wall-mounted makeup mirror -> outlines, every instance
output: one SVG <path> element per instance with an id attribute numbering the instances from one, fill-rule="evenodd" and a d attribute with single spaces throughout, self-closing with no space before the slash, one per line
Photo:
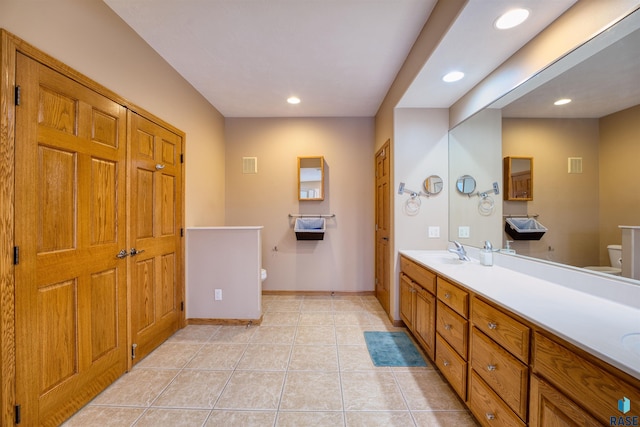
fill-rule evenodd
<path id="1" fill-rule="evenodd" d="M 321 155 L 314 157 L 298 157 L 298 190 L 299 200 L 302 201 L 324 200 L 324 159 Z"/>
<path id="2" fill-rule="evenodd" d="M 468 175 L 463 175 L 457 179 L 456 184 L 457 191 L 463 194 L 470 194 L 474 192 L 476 187 L 476 181 L 472 176 Z"/>
<path id="3" fill-rule="evenodd" d="M 533 157 L 524 157 L 508 156 L 504 158 L 503 174 L 504 172 L 504 199 L 511 201 L 529 201 L 533 200 Z"/>
<path id="4" fill-rule="evenodd" d="M 436 175 L 432 175 L 425 179 L 423 184 L 425 192 L 430 195 L 434 195 L 438 194 L 442 191 L 443 187 L 443 181 L 441 177 Z"/>

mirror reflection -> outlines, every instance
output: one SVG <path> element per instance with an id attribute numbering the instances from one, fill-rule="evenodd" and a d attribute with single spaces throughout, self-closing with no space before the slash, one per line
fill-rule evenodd
<path id="1" fill-rule="evenodd" d="M 324 200 L 324 160 L 322 156 L 316 157 L 298 157 L 298 193 L 300 201 L 307 200 Z"/>
<path id="2" fill-rule="evenodd" d="M 509 156 L 504 158 L 504 176 L 505 200 L 513 200 L 528 201 L 533 200 L 533 159 L 530 157 L 515 157 Z"/>
<path id="3" fill-rule="evenodd" d="M 464 175 L 457 179 L 456 184 L 457 191 L 463 194 L 470 194 L 474 192 L 476 187 L 476 181 L 472 176 L 468 175 Z"/>
<path id="4" fill-rule="evenodd" d="M 514 101 L 507 95 L 450 131 L 450 169 L 453 177 L 459 176 L 455 169 L 458 164 L 467 164 L 466 172 L 476 177 L 504 172 L 495 164 L 504 158 L 535 157 L 535 199 L 523 203 L 518 199 L 506 199 L 490 218 L 480 216 L 459 218 L 459 197 L 450 199 L 450 239 L 456 239 L 458 226 L 470 226 L 475 238 L 467 244 L 480 247 L 483 240 L 502 241 L 502 249 L 512 239 L 504 233 L 505 217 L 537 217 L 548 230 L 539 241 L 516 241 L 511 246 L 518 254 L 600 271 L 597 267 L 611 266 L 608 248 L 622 243 L 620 225 L 640 225 L 640 169 L 636 166 L 640 153 L 640 24 L 637 11 L 522 85 L 517 92 L 526 94 Z M 482 140 L 482 152 L 499 152 L 499 158 L 479 159 L 478 142 L 471 137 L 496 124 L 498 119 L 499 134 Z M 573 99 L 567 104 L 558 107 L 553 103 L 560 97 Z M 577 63 L 574 58 L 576 53 L 587 59 Z M 568 63 L 578 64 L 571 68 Z"/>

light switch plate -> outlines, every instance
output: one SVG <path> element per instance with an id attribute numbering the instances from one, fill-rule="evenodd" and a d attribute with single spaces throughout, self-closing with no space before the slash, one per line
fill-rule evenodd
<path id="1" fill-rule="evenodd" d="M 428 229 L 428 237 L 431 238 L 439 238 L 440 236 L 440 227 L 438 226 L 429 226 Z"/>
<path id="2" fill-rule="evenodd" d="M 458 233 L 458 237 L 461 238 L 469 238 L 470 236 L 470 227 L 468 226 L 459 226 Z"/>

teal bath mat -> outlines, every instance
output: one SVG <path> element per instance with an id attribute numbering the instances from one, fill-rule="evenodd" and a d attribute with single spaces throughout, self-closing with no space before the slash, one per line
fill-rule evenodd
<path id="1" fill-rule="evenodd" d="M 409 337 L 405 332 L 389 332 L 365 331 L 364 335 L 368 350 L 375 366 L 413 367 L 418 366 L 427 366 L 426 362 Z"/>

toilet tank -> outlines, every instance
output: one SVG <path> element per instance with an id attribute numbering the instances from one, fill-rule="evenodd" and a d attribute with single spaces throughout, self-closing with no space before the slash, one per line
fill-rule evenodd
<path id="1" fill-rule="evenodd" d="M 608 245 L 607 247 L 609 255 L 610 263 L 611 267 L 621 268 L 622 250 L 622 246 L 620 245 Z"/>

